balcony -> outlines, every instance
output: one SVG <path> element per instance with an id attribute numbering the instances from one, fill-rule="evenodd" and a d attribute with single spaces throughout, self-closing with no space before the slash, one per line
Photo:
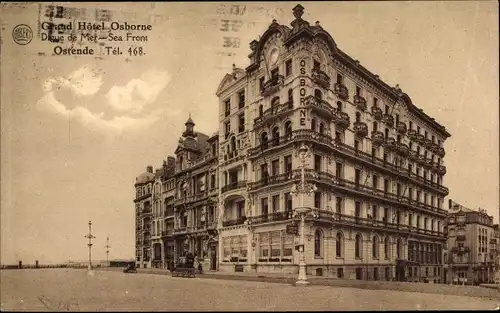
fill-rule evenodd
<path id="1" fill-rule="evenodd" d="M 442 158 L 443 157 L 445 156 L 445 151 L 443 147 L 439 147 L 437 151 L 437 155 Z"/>
<path id="2" fill-rule="evenodd" d="M 249 191 L 256 190 L 263 187 L 269 186 L 286 183 L 287 182 L 291 179 L 293 178 L 293 176 L 292 172 L 287 172 L 289 173 L 285 173 L 266 177 L 259 180 L 258 181 L 249 183 L 249 188 L 248 186 Z"/>
<path id="3" fill-rule="evenodd" d="M 425 163 L 423 164 L 425 168 L 430 169 L 434 168 L 433 167 L 433 163 L 434 164 L 432 160 L 433 159 L 427 158 L 425 159 Z"/>
<path id="4" fill-rule="evenodd" d="M 418 156 L 417 151 L 413 150 L 410 150 L 409 152 L 409 156 L 410 160 L 414 161 L 415 163 L 418 159 Z"/>
<path id="5" fill-rule="evenodd" d="M 424 155 L 418 155 L 417 160 L 416 158 L 416 162 L 420 165 L 424 165 L 426 160 L 426 159 Z"/>
<path id="6" fill-rule="evenodd" d="M 247 218 L 245 215 L 234 220 L 227 220 L 222 222 L 224 228 L 225 227 L 232 226 L 243 225 Z"/>
<path id="7" fill-rule="evenodd" d="M 335 111 L 333 107 L 326 101 L 319 98 L 312 96 L 310 96 L 305 99 L 305 106 L 308 107 L 312 107 L 316 111 L 326 117 L 330 119 L 334 117 Z"/>
<path id="8" fill-rule="evenodd" d="M 367 104 L 366 99 L 359 95 L 355 95 L 354 98 L 354 103 L 359 110 L 364 111 L 367 109 Z"/>
<path id="9" fill-rule="evenodd" d="M 413 129 L 409 129 L 411 130 L 408 130 L 408 134 L 407 135 L 410 139 L 415 140 L 416 140 L 417 136 L 417 131 Z"/>
<path id="10" fill-rule="evenodd" d="M 330 83 L 331 79 L 330 78 L 325 72 L 320 70 L 321 69 L 313 68 L 311 75 L 313 82 L 322 87 L 326 89 L 327 89 L 330 87 Z"/>
<path id="11" fill-rule="evenodd" d="M 183 234 L 187 233 L 187 228 L 186 226 L 182 226 L 180 227 L 174 228 L 172 234 L 174 235 Z"/>
<path id="12" fill-rule="evenodd" d="M 221 192 L 224 193 L 228 192 L 232 190 L 243 188 L 246 188 L 247 184 L 247 182 L 245 181 L 236 181 L 238 182 L 233 182 L 226 185 L 227 186 L 222 187 Z"/>
<path id="13" fill-rule="evenodd" d="M 394 138 L 392 137 L 387 137 L 385 141 L 385 142 L 384 146 L 388 149 L 391 149 L 389 150 L 395 149 L 396 145 L 396 142 Z"/>
<path id="14" fill-rule="evenodd" d="M 288 211 L 290 212 L 275 212 L 261 215 L 252 217 L 249 218 L 248 224 L 250 225 L 266 223 L 273 222 L 284 221 L 293 218 L 293 214 L 292 211 Z"/>
<path id="15" fill-rule="evenodd" d="M 372 138 L 372 142 L 375 144 L 380 145 L 384 143 L 384 134 L 382 132 L 378 131 L 373 131 L 371 136 Z"/>
<path id="16" fill-rule="evenodd" d="M 167 230 L 163 230 L 162 233 L 162 237 L 164 237 L 171 236 L 173 233 L 173 229 L 169 229 Z"/>
<path id="17" fill-rule="evenodd" d="M 152 214 L 152 210 L 150 209 L 146 209 L 142 210 L 142 215 L 144 216 L 148 216 Z"/>
<path id="18" fill-rule="evenodd" d="M 397 123 L 396 127 L 398 132 L 403 135 L 406 134 L 407 130 L 407 127 L 405 123 L 403 122 L 397 122 Z"/>
<path id="19" fill-rule="evenodd" d="M 363 137 L 367 136 L 368 132 L 368 127 L 366 123 L 362 122 L 355 122 L 354 125 L 354 130 L 356 135 L 362 137 Z"/>
<path id="20" fill-rule="evenodd" d="M 371 111 L 373 116 L 375 120 L 382 120 L 383 116 L 382 109 L 374 106 L 372 106 Z"/>
<path id="21" fill-rule="evenodd" d="M 290 101 L 285 103 L 276 105 L 270 108 L 265 110 L 262 115 L 254 119 L 254 127 L 258 127 L 261 124 L 272 120 L 286 114 L 288 112 L 292 111 L 294 107 L 293 108 L 293 103 L 294 102 Z"/>
<path id="22" fill-rule="evenodd" d="M 334 86 L 334 93 L 341 99 L 345 101 L 346 100 L 349 98 L 348 88 L 344 85 L 340 83 L 336 82 Z"/>
<path id="23" fill-rule="evenodd" d="M 384 114 L 383 119 L 383 120 L 388 127 L 393 127 L 394 125 L 394 117 L 392 115 L 388 114 Z"/>
<path id="24" fill-rule="evenodd" d="M 447 172 L 447 170 L 445 166 L 439 165 L 437 168 L 437 173 L 440 175 L 445 175 Z"/>
<path id="25" fill-rule="evenodd" d="M 283 84 L 284 80 L 284 76 L 282 75 L 276 75 L 264 83 L 261 95 L 265 97 L 273 94 L 276 93 Z"/>
<path id="26" fill-rule="evenodd" d="M 432 143 L 431 139 L 425 139 L 424 142 L 424 146 L 429 149 L 431 149 L 433 144 Z"/>
<path id="27" fill-rule="evenodd" d="M 429 149 L 431 152 L 436 153 L 438 152 L 439 146 L 437 144 L 433 143 L 432 143 Z"/>
<path id="28" fill-rule="evenodd" d="M 470 248 L 468 247 L 460 247 L 454 246 L 453 248 L 452 246 L 451 252 L 454 253 L 466 253 L 470 252 Z"/>
<path id="29" fill-rule="evenodd" d="M 343 129 L 345 129 L 349 127 L 350 123 L 350 118 L 348 114 L 344 112 L 335 112 L 335 114 L 334 123 L 339 127 Z"/>
<path id="30" fill-rule="evenodd" d="M 417 136 L 416 140 L 418 143 L 423 145 L 425 143 L 425 139 L 424 135 L 420 134 L 417 134 Z"/>
<path id="31" fill-rule="evenodd" d="M 409 152 L 409 146 L 403 143 L 397 143 L 396 146 L 396 151 L 403 156 L 408 156 Z"/>

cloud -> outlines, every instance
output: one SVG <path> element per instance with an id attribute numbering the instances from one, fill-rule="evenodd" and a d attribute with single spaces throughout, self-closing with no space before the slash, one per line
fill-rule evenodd
<path id="1" fill-rule="evenodd" d="M 104 112 L 95 113 L 83 106 L 76 106 L 71 109 L 54 95 L 57 90 L 66 89 L 81 97 L 94 95 L 99 91 L 102 85 L 102 76 L 96 71 L 85 66 L 74 71 L 66 78 L 62 77 L 55 77 L 49 78 L 43 83 L 44 95 L 37 103 L 37 109 L 56 115 L 61 118 L 75 120 L 89 129 L 105 132 L 120 133 L 124 131 L 136 131 L 146 128 L 153 123 L 162 115 L 177 115 L 181 111 L 164 108 L 149 113 L 141 117 L 133 117 L 129 115 L 116 116 L 109 119 L 104 119 Z M 113 87 L 108 93 L 119 97 L 114 99 L 114 106 L 120 107 L 123 112 L 129 106 L 129 111 L 137 113 L 142 110 L 144 106 L 155 101 L 159 93 L 168 84 L 170 77 L 167 73 L 150 70 L 142 75 L 140 79 L 133 79 L 124 87 Z M 118 101 L 120 97 L 124 100 L 125 105 Z M 137 93 L 137 99 L 133 98 Z"/>
<path id="2" fill-rule="evenodd" d="M 160 93 L 167 85 L 171 79 L 171 75 L 167 73 L 154 70 L 149 70 L 138 79 L 133 79 L 124 86 L 115 86 L 111 88 L 107 94 L 108 105 L 114 109 L 120 111 L 128 111 L 135 113 L 142 111 L 145 106 L 155 101 Z"/>

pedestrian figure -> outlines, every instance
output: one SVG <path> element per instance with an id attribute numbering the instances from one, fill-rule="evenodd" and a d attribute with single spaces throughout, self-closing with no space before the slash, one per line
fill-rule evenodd
<path id="1" fill-rule="evenodd" d="M 199 274 L 202 274 L 203 268 L 201 262 L 198 263 L 198 268 Z"/>

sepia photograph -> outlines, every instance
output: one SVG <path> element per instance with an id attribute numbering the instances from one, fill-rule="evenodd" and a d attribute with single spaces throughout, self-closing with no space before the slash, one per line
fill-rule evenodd
<path id="1" fill-rule="evenodd" d="M 1 2 L 0 7 L 0 184 L 0 311 L 335 311 L 500 310 L 499 1 L 425 1 L 103 2 Z"/>

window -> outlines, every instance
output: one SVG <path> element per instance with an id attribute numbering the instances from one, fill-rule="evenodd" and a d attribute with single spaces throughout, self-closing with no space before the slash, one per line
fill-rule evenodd
<path id="1" fill-rule="evenodd" d="M 396 121 L 396 126 L 399 122 L 399 114 L 397 114 L 395 115 L 396 119 L 395 118 Z"/>
<path id="2" fill-rule="evenodd" d="M 314 195 L 314 202 L 315 208 L 321 208 L 321 193 L 319 192 L 315 192 Z"/>
<path id="3" fill-rule="evenodd" d="M 261 215 L 267 215 L 268 213 L 268 199 L 266 196 L 265 198 L 261 198 Z"/>
<path id="4" fill-rule="evenodd" d="M 361 87 L 357 86 L 356 87 L 356 94 L 357 96 L 361 96 Z"/>
<path id="5" fill-rule="evenodd" d="M 379 179 L 377 175 L 373 175 L 372 178 L 372 185 L 373 189 L 378 189 L 378 179 Z"/>
<path id="6" fill-rule="evenodd" d="M 403 247 L 402 244 L 401 239 L 398 239 L 397 242 L 397 258 L 402 258 L 403 256 L 403 249 L 402 251 Z"/>
<path id="7" fill-rule="evenodd" d="M 240 91 L 238 94 L 238 108 L 240 109 L 244 107 L 245 105 L 245 93 L 244 91 Z"/>
<path id="8" fill-rule="evenodd" d="M 342 163 L 336 162 L 336 177 L 339 178 L 343 178 L 343 165 Z"/>
<path id="9" fill-rule="evenodd" d="M 315 153 L 314 158 L 314 169 L 316 172 L 320 172 L 321 170 L 322 157 L 320 155 L 316 155 Z"/>
<path id="10" fill-rule="evenodd" d="M 344 277 L 344 273 L 343 268 L 337 268 L 337 278 L 342 278 Z"/>
<path id="11" fill-rule="evenodd" d="M 384 209 L 384 216 L 383 218 L 384 222 L 388 222 L 389 212 L 389 210 L 386 206 Z"/>
<path id="12" fill-rule="evenodd" d="M 239 128 L 238 126 L 239 132 L 243 132 L 245 129 L 245 117 L 244 113 L 243 113 L 239 115 Z"/>
<path id="13" fill-rule="evenodd" d="M 409 223 L 408 221 L 409 226 L 413 226 L 413 222 L 412 224 L 413 218 L 413 216 L 410 212 L 409 217 Z"/>
<path id="14" fill-rule="evenodd" d="M 378 123 L 377 122 L 373 122 L 373 132 L 377 131 L 378 127 Z"/>
<path id="15" fill-rule="evenodd" d="M 323 99 L 323 95 L 321 91 L 322 90 L 316 89 L 314 91 L 314 96 L 319 99 Z"/>
<path id="16" fill-rule="evenodd" d="M 230 134 L 231 129 L 230 125 L 230 121 L 226 121 L 224 125 L 225 125 L 225 131 L 226 139 L 227 139 L 229 132 Z"/>
<path id="17" fill-rule="evenodd" d="M 385 114 L 388 115 L 389 113 L 389 106 L 387 105 L 385 105 Z"/>
<path id="18" fill-rule="evenodd" d="M 379 257 L 379 240 L 378 236 L 374 236 L 373 238 L 372 245 L 372 255 L 373 259 L 378 259 Z"/>
<path id="19" fill-rule="evenodd" d="M 378 220 L 378 209 L 377 205 L 373 205 L 372 208 L 372 217 L 374 220 Z"/>
<path id="20" fill-rule="evenodd" d="M 412 130 L 413 128 L 413 122 L 411 121 L 409 121 L 409 130 Z"/>
<path id="21" fill-rule="evenodd" d="M 271 175 L 274 176 L 279 175 L 279 159 L 278 159 L 271 161 Z"/>
<path id="22" fill-rule="evenodd" d="M 336 213 L 342 214 L 342 210 L 343 198 L 338 196 L 336 198 Z"/>
<path id="23" fill-rule="evenodd" d="M 314 249 L 314 253 L 315 257 L 321 257 L 322 253 L 322 248 L 321 250 L 322 242 L 322 234 L 320 230 L 316 230 L 315 235 Z"/>
<path id="24" fill-rule="evenodd" d="M 357 201 L 355 201 L 355 217 L 357 218 L 361 217 L 361 202 Z"/>
<path id="25" fill-rule="evenodd" d="M 263 105 L 259 105 L 259 116 L 262 117 L 263 115 Z"/>
<path id="26" fill-rule="evenodd" d="M 290 155 L 284 157 L 285 171 L 285 172 L 290 174 L 291 176 L 292 168 L 292 156 Z"/>
<path id="27" fill-rule="evenodd" d="M 316 129 L 316 119 L 313 118 L 311 121 L 311 130 L 315 131 Z"/>
<path id="28" fill-rule="evenodd" d="M 325 132 L 325 127 L 323 123 L 320 123 L 319 128 L 319 132 L 320 134 L 324 134 Z"/>
<path id="29" fill-rule="evenodd" d="M 285 62 L 285 74 L 287 77 L 291 75 L 292 73 L 292 60 L 290 59 Z"/>
<path id="30" fill-rule="evenodd" d="M 343 84 L 343 77 L 342 75 L 338 73 L 337 76 L 337 83 L 339 84 Z"/>
<path id="31" fill-rule="evenodd" d="M 344 241 L 343 234 L 340 232 L 338 232 L 336 236 L 336 257 L 342 257 L 343 255 L 343 239 Z"/>
<path id="32" fill-rule="evenodd" d="M 387 193 L 389 192 L 389 186 L 390 184 L 388 179 L 384 179 L 384 192 Z"/>
<path id="33" fill-rule="evenodd" d="M 355 258 L 362 258 L 362 238 L 361 234 L 357 234 L 355 238 Z"/>
<path id="34" fill-rule="evenodd" d="M 361 122 L 361 114 L 360 112 L 356 112 L 355 118 L 356 122 Z"/>
<path id="35" fill-rule="evenodd" d="M 389 136 L 389 129 L 387 128 L 385 128 L 385 138 L 387 139 Z"/>
<path id="36" fill-rule="evenodd" d="M 293 209 L 292 197 L 290 193 L 286 193 L 284 194 L 285 210 L 287 212 L 291 212 Z"/>
<path id="37" fill-rule="evenodd" d="M 338 112 L 342 112 L 342 104 L 339 100 L 337 103 L 337 110 Z"/>
<path id="38" fill-rule="evenodd" d="M 384 240 L 384 257 L 385 259 L 389 259 L 390 240 L 390 238 L 386 236 Z"/>
<path id="39" fill-rule="evenodd" d="M 355 171 L 355 185 L 358 187 L 360 183 L 361 177 L 361 170 L 356 168 Z"/>
<path id="40" fill-rule="evenodd" d="M 262 77 L 259 79 L 259 91 L 261 91 L 262 93 L 264 85 L 264 79 L 266 78 Z"/>
<path id="41" fill-rule="evenodd" d="M 226 117 L 230 115 L 230 109 L 231 111 L 230 103 L 230 99 L 228 99 L 224 102 L 225 106 L 225 115 Z"/>
<path id="42" fill-rule="evenodd" d="M 378 100 L 375 96 L 373 99 L 373 106 L 376 107 L 378 106 Z"/>
<path id="43" fill-rule="evenodd" d="M 320 61 L 319 63 L 317 60 L 314 60 L 313 64 L 313 68 L 314 70 L 318 70 L 319 71 L 321 67 Z"/>
<path id="44" fill-rule="evenodd" d="M 290 89 L 288 91 L 288 101 L 289 105 L 292 104 L 293 104 L 293 91 L 294 90 Z"/>
<path id="45" fill-rule="evenodd" d="M 272 212 L 274 213 L 280 211 L 279 208 L 279 195 L 275 195 L 273 196 L 272 197 Z"/>

